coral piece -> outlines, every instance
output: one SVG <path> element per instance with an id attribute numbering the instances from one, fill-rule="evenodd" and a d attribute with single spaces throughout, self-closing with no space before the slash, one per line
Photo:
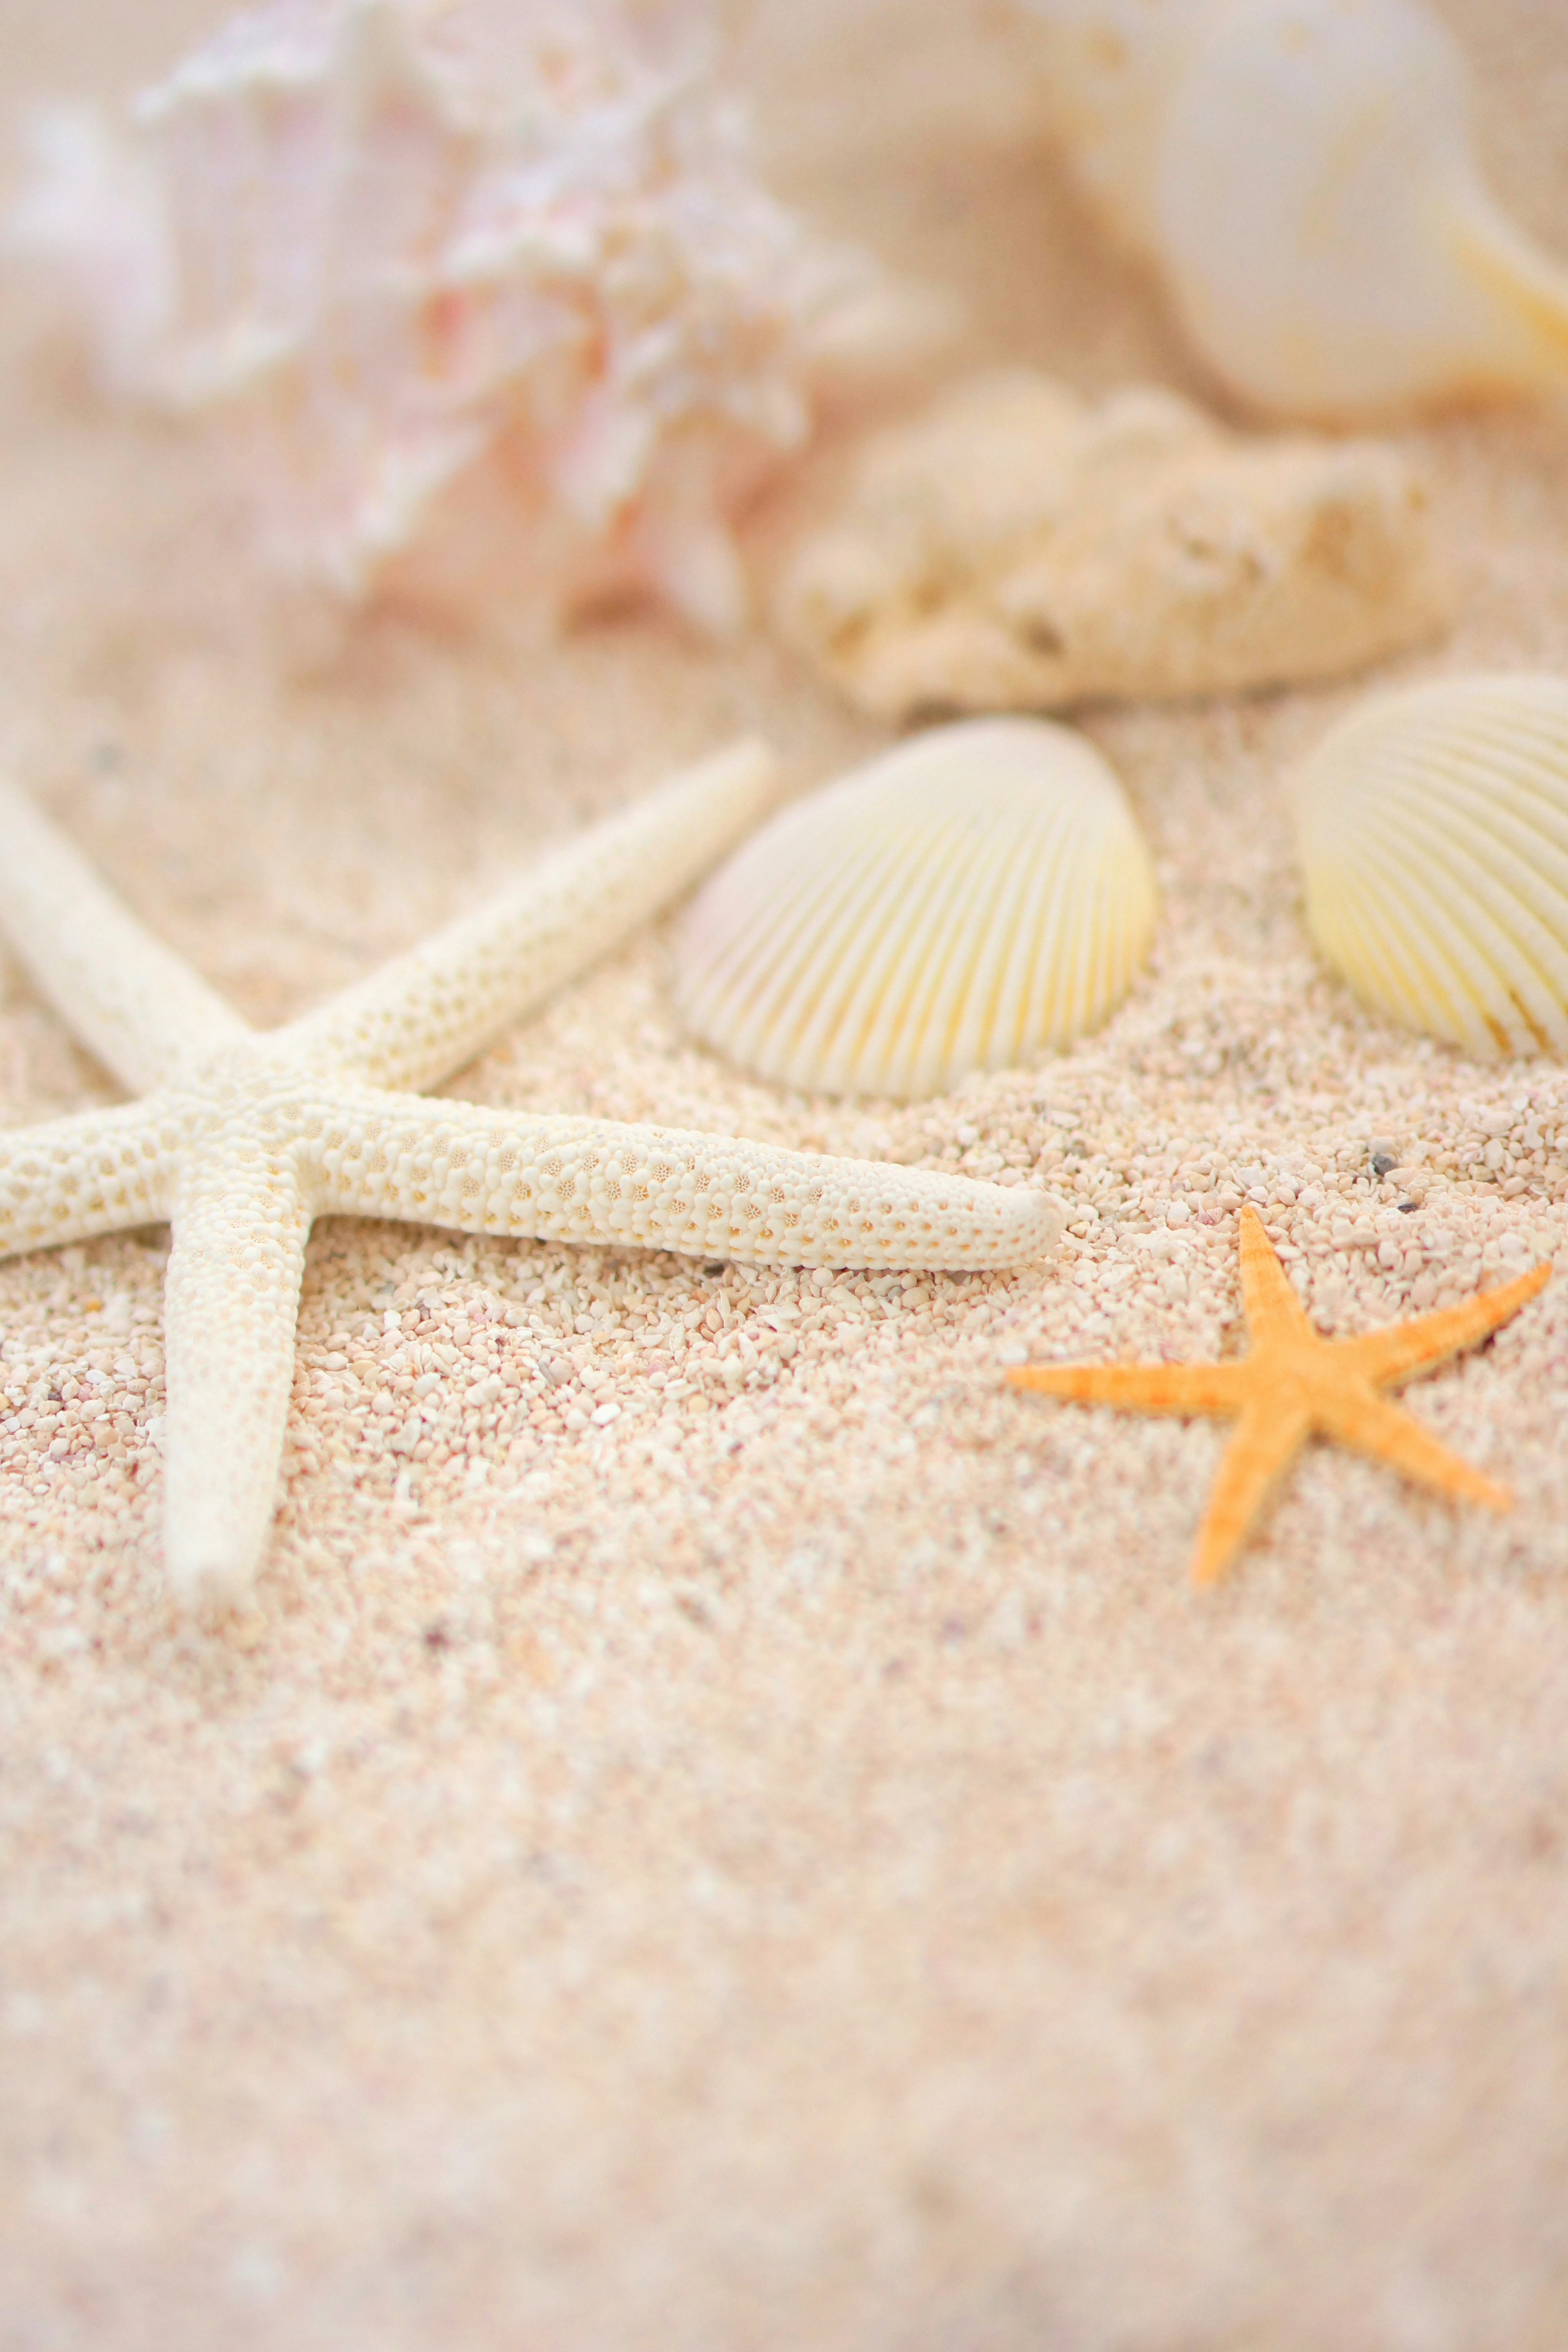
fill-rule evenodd
<path id="1" fill-rule="evenodd" d="M 1449 678 L 1370 700 L 1337 725 L 1296 772 L 1292 790 L 1310 928 L 1318 948 L 1369 1006 L 1482 1056 L 1568 1050 L 1568 681 L 1525 674 Z"/>
<path id="2" fill-rule="evenodd" d="M 1510 1492 L 1448 1452 L 1418 1422 L 1378 1393 L 1481 1343 L 1545 1286 L 1552 1268 L 1542 1263 L 1508 1285 L 1454 1307 L 1356 1339 L 1330 1342 L 1317 1338 L 1255 1210 L 1247 1206 L 1240 1219 L 1240 1269 L 1245 1308 L 1253 1346 L 1246 1360 L 1206 1365 L 1169 1364 L 1029 1366 L 1007 1373 L 1013 1384 L 1067 1400 L 1151 1413 L 1234 1418 L 1239 1423 L 1221 1464 L 1193 1560 L 1194 1581 L 1206 1585 L 1225 1575 L 1284 1472 L 1310 1436 L 1321 1435 L 1394 1466 L 1416 1484 L 1501 1511 L 1512 1507 Z"/>
<path id="3" fill-rule="evenodd" d="M 919 419 L 871 436 L 839 517 L 805 540 L 784 564 L 774 605 L 779 625 L 863 710 L 899 719 L 931 710 L 1058 707 L 1092 697 L 1160 697 L 1216 692 L 1327 677 L 1377 659 L 1434 633 L 1450 615 L 1450 586 L 1432 547 L 1426 497 L 1415 471 L 1394 449 L 1375 444 L 1245 438 L 1220 429 L 1188 403 L 1159 389 L 1131 388 L 1093 408 L 1063 385 L 1023 371 L 963 383 Z"/>
<path id="4" fill-rule="evenodd" d="M 1282 414 L 1346 420 L 1407 405 L 1539 391 L 1568 383 L 1568 265 L 1537 249 L 1503 213 L 1483 184 L 1471 144 L 1468 68 L 1452 35 L 1420 0 L 1024 0 L 1038 45 L 1041 99 L 1076 177 L 1114 236 L 1161 270 L 1186 333 L 1223 382 L 1245 399 Z"/>
<path id="5" fill-rule="evenodd" d="M 1099 1026 L 1124 994 L 1151 945 L 1157 900 L 1152 862 L 1118 778 L 1094 746 L 1064 728 L 1032 719 L 988 719 L 937 730 L 894 749 L 773 819 L 707 882 L 684 921 L 677 948 L 677 1003 L 699 1035 L 761 1076 L 803 1088 L 915 1098 L 954 1086 L 970 1072 L 1014 1066 Z"/>
<path id="6" fill-rule="evenodd" d="M 258 1036 L 192 971 L 150 937 L 19 793 L 0 785 L 0 921 L 29 971 L 86 1043 L 143 1101 L 0 1136 L 0 1252 L 33 1249 L 167 1219 L 174 1231 L 166 1288 L 166 1559 L 172 1588 L 184 1601 L 234 1598 L 247 1588 L 267 1541 L 292 1378 L 297 1307 L 310 1223 L 320 1213 L 389 1217 L 474 1232 L 603 1242 L 789 1265 L 966 1267 L 1018 1263 L 1045 1253 L 1059 1234 L 1059 1213 L 1037 1192 L 764 1147 L 726 1137 L 564 1117 L 516 1116 L 408 1092 L 464 1064 L 510 1019 L 617 941 L 753 822 L 772 793 L 773 761 L 757 745 L 740 746 L 588 833 L 483 907 L 316 1011 L 271 1034 Z"/>
<path id="7" fill-rule="evenodd" d="M 806 437 L 818 376 L 863 348 L 871 360 L 919 325 L 865 256 L 815 237 L 756 181 L 742 122 L 716 79 L 703 8 L 648 10 L 631 0 L 265 0 L 201 47 L 111 129 L 89 109 L 60 109 L 36 123 L 37 169 L 11 230 L 75 296 L 108 383 L 116 392 L 207 420 L 236 442 L 268 553 L 284 567 L 356 595 L 416 535 L 437 492 L 490 456 L 481 509 L 501 499 L 506 534 L 529 545 L 531 572 L 566 601 L 617 585 L 648 585 L 704 628 L 733 628 L 746 600 L 727 517 L 763 468 Z"/>

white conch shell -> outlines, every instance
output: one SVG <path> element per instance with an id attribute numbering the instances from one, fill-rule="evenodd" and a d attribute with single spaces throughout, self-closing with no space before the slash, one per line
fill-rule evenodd
<path id="1" fill-rule="evenodd" d="M 1374 698 L 1338 724 L 1295 773 L 1293 797 L 1310 932 L 1319 949 L 1368 1005 L 1482 1056 L 1568 1048 L 1568 682 L 1552 676 L 1500 675 L 1449 679 Z"/>
<path id="2" fill-rule="evenodd" d="M 677 1003 L 698 1035 L 756 1074 L 798 1088 L 915 1098 L 951 1087 L 968 1073 L 1012 1066 L 1095 1028 L 1122 998 L 1151 944 L 1157 899 L 1151 861 L 1118 778 L 1084 738 L 1044 720 L 992 719 L 937 730 L 899 746 L 774 818 L 703 887 L 677 941 Z"/>
<path id="3" fill-rule="evenodd" d="M 1053 709 L 1089 698 L 1213 694 L 1327 677 L 1376 660 L 1433 634 L 1452 616 L 1453 586 L 1433 544 L 1426 491 L 1415 468 L 1395 448 L 1369 441 L 1232 435 L 1172 393 L 1130 386 L 1094 408 L 1052 379 L 1020 370 L 988 374 L 952 387 L 923 415 L 868 436 L 839 512 L 804 539 L 783 568 L 773 603 L 779 625 L 861 709 L 893 719 L 949 709 Z"/>
<path id="4" fill-rule="evenodd" d="M 1245 399 L 1281 413 L 1343 418 L 1427 404 L 1543 390 L 1568 383 L 1568 267 L 1538 250 L 1502 212 L 1483 184 L 1471 143 L 1468 65 L 1453 37 L 1419 0 L 1026 0 L 1044 34 L 1044 94 L 1076 174 L 1115 235 L 1160 268 L 1187 334 L 1221 379 Z"/>
<path id="5" fill-rule="evenodd" d="M 356 595 L 416 533 L 435 496 L 489 453 L 496 496 L 563 593 L 647 583 L 702 625 L 722 631 L 741 619 L 746 596 L 727 517 L 762 467 L 806 437 L 822 371 L 837 368 L 856 328 L 886 343 L 910 322 L 867 257 L 814 236 L 757 180 L 743 124 L 719 81 L 702 5 L 649 7 L 637 0 L 263 0 L 196 50 L 112 129 L 89 109 L 60 110 L 36 123 L 37 170 L 10 229 L 75 299 L 113 390 L 212 421 L 238 444 L 269 553 L 284 566 Z"/>

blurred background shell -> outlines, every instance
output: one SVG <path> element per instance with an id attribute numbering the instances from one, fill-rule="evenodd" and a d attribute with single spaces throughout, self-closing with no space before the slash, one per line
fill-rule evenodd
<path id="1" fill-rule="evenodd" d="M 929 303 L 893 286 L 863 252 L 817 235 L 762 184 L 744 121 L 724 80 L 719 7 L 692 0 L 265 0 L 234 18 L 122 110 L 62 104 L 32 120 L 33 171 L 6 229 L 82 329 L 108 392 L 205 423 L 231 445 L 264 551 L 279 569 L 356 598 L 428 530 L 437 499 L 462 515 L 471 570 L 497 562 L 563 603 L 648 588 L 701 628 L 721 635 L 743 620 L 747 592 L 730 529 L 736 504 L 811 431 L 817 400 L 858 369 L 895 373 L 943 328 Z"/>
<path id="2" fill-rule="evenodd" d="M 1022 0 L 1039 58 L 1041 96 L 1069 167 L 1113 238 L 1159 268 L 1189 340 L 1233 394 L 1275 414 L 1358 419 L 1405 407 L 1545 390 L 1568 383 L 1568 265 L 1535 247 L 1486 188 L 1472 145 L 1470 71 L 1457 41 L 1422 0 Z"/>
<path id="3" fill-rule="evenodd" d="M 1367 1005 L 1484 1057 L 1568 1048 L 1568 680 L 1523 673 L 1448 679 L 1373 699 L 1339 724 L 1295 772 L 1293 796 L 1310 932 L 1321 951 Z"/>
<path id="4" fill-rule="evenodd" d="M 1016 1066 L 1097 1027 L 1121 1000 L 1150 948 L 1157 903 L 1152 863 L 1119 780 L 1094 746 L 1065 728 L 1037 719 L 986 719 L 933 730 L 885 753 L 774 818 L 708 882 L 691 907 L 678 940 L 676 994 L 682 1014 L 703 1040 L 759 1076 L 804 1089 L 917 1098 L 950 1088 L 969 1073 Z"/>

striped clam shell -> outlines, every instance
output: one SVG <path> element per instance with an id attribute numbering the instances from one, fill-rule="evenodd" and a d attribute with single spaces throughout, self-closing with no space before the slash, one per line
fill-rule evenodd
<path id="1" fill-rule="evenodd" d="M 916 1098 L 949 1088 L 969 1073 L 1015 1066 L 1096 1027 L 1124 995 L 1151 943 L 1157 898 L 1150 858 L 1119 781 L 1097 750 L 1066 727 L 1012 718 L 951 725 L 900 745 L 774 818 L 706 884 L 690 909 L 677 944 L 677 999 L 685 1018 L 703 1040 L 759 1076 L 807 1090 Z"/>
<path id="2" fill-rule="evenodd" d="M 1317 947 L 1368 1005 L 1484 1057 L 1568 1048 L 1568 681 L 1544 675 L 1498 675 L 1449 679 L 1375 699 L 1340 723 L 1296 772 L 1293 796 L 1310 927 Z"/>

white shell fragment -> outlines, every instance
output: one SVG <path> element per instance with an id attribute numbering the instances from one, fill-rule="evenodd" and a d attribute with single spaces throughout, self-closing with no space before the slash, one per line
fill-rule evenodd
<path id="1" fill-rule="evenodd" d="M 1326 677 L 1367 664 L 1433 634 L 1450 618 L 1453 590 L 1435 551 L 1423 483 L 1401 454 L 1381 443 L 1245 438 L 1219 428 L 1187 402 L 1158 389 L 1129 388 L 1095 408 L 1053 380 L 1020 370 L 986 375 L 952 389 L 921 418 L 870 436 L 839 515 L 797 547 L 780 577 L 773 608 L 782 634 L 812 656 L 859 709 L 893 719 L 938 709 L 1058 708 L 1088 697 L 1163 697 L 1228 691 Z"/>
<path id="2" fill-rule="evenodd" d="M 1366 1004 L 1481 1056 L 1568 1049 L 1568 681 L 1542 675 L 1458 677 L 1376 698 L 1339 724 L 1296 772 L 1293 793 L 1310 927 L 1316 945 Z"/>
<path id="3" fill-rule="evenodd" d="M 910 326 L 896 292 L 865 256 L 816 236 L 761 186 L 742 121 L 720 82 L 702 5 L 654 9 L 635 0 L 266 0 L 235 18 L 111 123 L 89 108 L 62 107 L 35 121 L 35 175 L 10 225 L 10 242 L 36 257 L 85 327 L 110 391 L 209 423 L 233 445 L 268 554 L 283 569 L 355 596 L 427 526 L 436 498 L 488 459 L 489 469 L 463 520 L 476 542 L 486 539 L 561 601 L 647 585 L 702 627 L 723 632 L 742 618 L 746 595 L 728 518 L 763 469 L 805 438 L 825 381 Z"/>
<path id="4" fill-rule="evenodd" d="M 771 820 L 699 893 L 677 944 L 677 1003 L 704 1041 L 762 1076 L 803 1089 L 916 1098 L 952 1087 L 968 1073 L 1014 1066 L 1095 1028 L 1122 998 L 1151 944 L 1157 900 L 1151 860 L 1117 777 L 1085 739 L 1046 721 L 994 719 L 949 727 L 902 744 Z"/>
<path id="5" fill-rule="evenodd" d="M 1504 215 L 1482 181 L 1471 142 L 1468 68 L 1453 37 L 1422 0 L 1025 0 L 1037 45 L 1042 98 L 1070 167 L 1113 236 L 1159 268 L 1187 334 L 1221 379 L 1242 398 L 1283 414 L 1348 419 L 1405 406 L 1537 391 L 1568 383 L 1568 266 L 1537 248 Z"/>

